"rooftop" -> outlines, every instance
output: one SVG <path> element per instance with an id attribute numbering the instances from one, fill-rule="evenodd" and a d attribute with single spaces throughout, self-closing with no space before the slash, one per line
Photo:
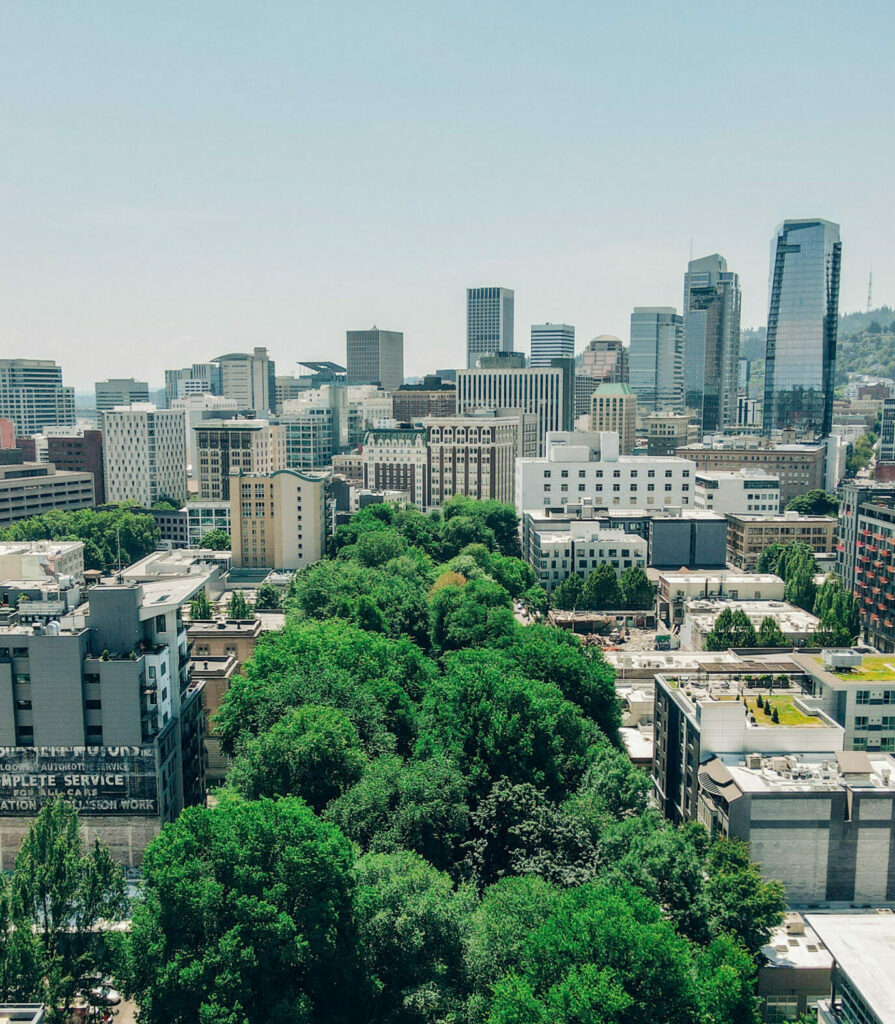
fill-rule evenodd
<path id="1" fill-rule="evenodd" d="M 802 691 L 794 686 L 755 687 L 740 679 L 716 679 L 695 680 L 689 677 L 679 677 L 667 676 L 663 681 L 682 696 L 691 709 L 707 702 L 741 703 L 752 727 L 773 729 L 784 728 L 829 728 L 833 723 L 825 714 L 802 703 Z M 772 713 L 775 708 L 778 713 L 778 721 L 774 722 Z M 771 714 L 763 709 L 770 705 Z M 762 706 L 757 705 L 761 694 Z"/>
<path id="2" fill-rule="evenodd" d="M 860 655 L 860 664 L 856 664 L 852 667 L 839 667 L 826 665 L 824 656 L 817 654 L 794 655 L 794 660 L 802 670 L 831 684 L 842 683 L 895 682 L 895 655 L 865 654 Z"/>
<path id="3" fill-rule="evenodd" d="M 805 919 L 827 948 L 841 971 L 848 977 L 854 987 L 882 1024 L 895 1024 L 895 986 L 892 981 L 895 976 L 895 915 L 871 913 L 867 914 L 809 914 Z"/>
<path id="4" fill-rule="evenodd" d="M 786 914 L 784 923 L 773 930 L 768 944 L 762 947 L 761 952 L 768 962 L 768 966 L 774 968 L 831 969 L 833 959 L 814 930 L 806 925 L 801 915 L 793 912 Z"/>
<path id="5" fill-rule="evenodd" d="M 806 753 L 796 752 L 785 755 L 764 756 L 757 754 L 721 754 L 711 763 L 710 780 L 722 788 L 732 782 L 741 793 L 766 794 L 782 791 L 831 791 L 844 788 L 883 791 L 895 795 L 895 760 L 889 754 L 875 754 L 872 761 L 865 752 L 839 751 L 827 753 Z M 700 783 L 705 784 L 703 777 L 707 765 L 700 769 Z"/>
<path id="6" fill-rule="evenodd" d="M 814 524 L 836 527 L 836 518 L 822 515 L 805 515 L 792 511 L 786 511 L 781 513 L 729 513 L 728 518 L 749 523 L 773 523 L 782 525 L 787 523 Z"/>
<path id="7" fill-rule="evenodd" d="M 690 618 L 702 629 L 710 629 L 717 617 L 726 609 L 744 612 L 754 626 L 758 628 L 765 617 L 772 617 L 784 633 L 802 634 L 815 632 L 820 623 L 817 617 L 785 601 L 767 601 L 755 600 L 747 601 L 713 600 L 694 600 L 688 603 L 686 615 Z"/>

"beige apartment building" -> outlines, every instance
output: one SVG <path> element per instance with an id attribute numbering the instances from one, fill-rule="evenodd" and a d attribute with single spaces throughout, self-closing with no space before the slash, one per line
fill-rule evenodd
<path id="1" fill-rule="evenodd" d="M 755 567 L 762 552 L 772 544 L 785 545 L 794 542 L 806 543 L 816 554 L 828 554 L 835 551 L 837 520 L 823 516 L 802 515 L 791 511 L 776 515 L 754 514 L 728 514 L 728 561 L 741 569 L 751 569 Z"/>
<path id="2" fill-rule="evenodd" d="M 619 455 L 631 455 L 636 441 L 636 397 L 628 384 L 606 383 L 598 385 L 591 398 L 591 430 L 598 432 L 614 432 L 619 434 Z"/>
<path id="3" fill-rule="evenodd" d="M 780 503 L 782 508 L 792 498 L 813 489 L 825 489 L 827 447 L 823 443 L 813 444 L 782 444 L 764 447 L 739 445 L 723 448 L 690 443 L 676 449 L 677 456 L 692 460 L 699 471 L 710 470 L 731 471 L 761 469 L 780 479 Z"/>
<path id="4" fill-rule="evenodd" d="M 324 555 L 326 542 L 325 477 L 307 475 L 295 470 L 278 470 L 268 474 L 248 474 L 238 469 L 230 477 L 232 565 L 236 567 L 264 567 L 285 570 L 297 570 L 320 559 Z"/>
<path id="5" fill-rule="evenodd" d="M 435 507 L 457 493 L 479 500 L 495 500 L 511 503 L 514 497 L 515 463 L 522 417 L 500 416 L 490 411 L 479 415 L 422 419 L 427 441 L 429 481 L 428 492 L 431 505 Z"/>
<path id="6" fill-rule="evenodd" d="M 691 417 L 687 414 L 657 411 L 646 416 L 643 421 L 647 440 L 647 451 L 649 455 L 674 455 L 680 446 L 689 444 L 698 440 L 699 428 L 697 424 L 691 422 Z"/>
<path id="7" fill-rule="evenodd" d="M 194 471 L 198 478 L 199 498 L 203 500 L 225 501 L 230 499 L 230 474 L 237 471 L 249 474 L 266 475 L 286 467 L 286 433 L 283 425 L 272 425 L 264 419 L 204 420 L 195 426 L 195 457 L 198 464 Z"/>

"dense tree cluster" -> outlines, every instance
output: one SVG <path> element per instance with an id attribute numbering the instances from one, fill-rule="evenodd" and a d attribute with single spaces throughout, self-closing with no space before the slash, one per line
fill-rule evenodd
<path id="1" fill-rule="evenodd" d="M 159 532 L 153 516 L 124 507 L 100 511 L 91 509 L 68 511 L 54 510 L 39 516 L 19 521 L 0 531 L 0 541 L 30 541 L 39 540 L 70 541 L 75 540 L 84 542 L 85 569 L 112 571 L 120 564 L 125 566 L 141 559 L 155 550 L 158 544 Z"/>
<path id="2" fill-rule="evenodd" d="M 594 1021 L 623 1024 L 656 1018 L 699 1024 L 748 1024 L 757 1020 L 753 958 L 783 910 L 781 886 L 763 881 L 741 845 L 712 838 L 699 825 L 673 827 L 648 805 L 649 779 L 619 750 L 619 710 L 611 667 L 570 633 L 516 622 L 512 604 L 535 584 L 529 568 L 516 558 L 516 521 L 511 507 L 459 499 L 432 516 L 387 505 L 365 509 L 337 533 L 331 558 L 297 573 L 289 587 L 285 628 L 263 636 L 224 700 L 216 725 L 234 765 L 215 808 L 190 808 L 153 843 L 144 862 L 144 894 L 133 915 L 132 984 L 147 1024 L 376 1021 L 392 1024 L 511 1024 Z"/>
<path id="3" fill-rule="evenodd" d="M 839 505 L 839 500 L 837 496 L 820 489 L 812 489 L 803 494 L 796 496 L 789 500 L 785 507 L 787 511 L 795 511 L 803 515 L 820 515 L 836 517 Z"/>
<path id="4" fill-rule="evenodd" d="M 574 572 L 553 591 L 552 602 L 554 607 L 566 610 L 642 610 L 652 608 L 656 589 L 641 567 L 636 566 L 625 569 L 618 577 L 612 565 L 604 563 L 597 567 L 583 580 Z"/>

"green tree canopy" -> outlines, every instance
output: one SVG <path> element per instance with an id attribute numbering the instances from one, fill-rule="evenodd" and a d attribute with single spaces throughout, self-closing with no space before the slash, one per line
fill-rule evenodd
<path id="1" fill-rule="evenodd" d="M 255 609 L 260 611 L 263 610 L 271 610 L 276 611 L 281 607 L 282 599 L 282 592 L 280 587 L 268 582 L 263 582 L 256 588 L 255 595 Z"/>
<path id="2" fill-rule="evenodd" d="M 619 586 L 624 608 L 633 610 L 652 609 L 655 596 L 656 588 L 649 580 L 643 568 L 639 566 L 632 566 L 623 572 L 619 581 Z"/>
<path id="3" fill-rule="evenodd" d="M 623 604 L 618 578 L 613 567 L 607 563 L 601 563 L 587 577 L 584 582 L 581 601 L 584 607 L 594 610 L 613 610 L 621 608 Z"/>
<path id="4" fill-rule="evenodd" d="M 795 511 L 804 515 L 822 515 L 835 517 L 838 511 L 839 501 L 836 495 L 819 489 L 815 489 L 794 497 L 785 505 L 786 511 Z"/>
<path id="5" fill-rule="evenodd" d="M 225 797 L 214 809 L 189 807 L 148 846 L 143 863 L 142 898 L 134 908 L 132 927 L 132 984 L 141 1009 L 141 1019 L 149 1024 L 192 1024 L 226 1020 L 247 1024 L 333 1022 L 352 1024 L 367 997 L 358 968 L 352 901 L 355 884 L 351 846 L 335 827 L 318 819 L 302 801 L 292 798 L 247 802 Z"/>
<path id="6" fill-rule="evenodd" d="M 254 609 L 242 591 L 234 590 L 232 593 L 227 605 L 228 614 L 229 618 L 242 620 L 252 618 Z"/>
<path id="7" fill-rule="evenodd" d="M 759 628 L 756 639 L 756 646 L 768 648 L 780 648 L 790 646 L 790 642 L 782 631 L 776 620 L 771 616 L 766 616 L 762 621 Z"/>
<path id="8" fill-rule="evenodd" d="M 217 551 L 226 551 L 231 549 L 231 537 L 225 530 L 218 528 L 207 532 L 202 537 L 200 541 L 200 548 Z"/>
<path id="9" fill-rule="evenodd" d="M 554 588 L 550 597 L 550 602 L 553 607 L 560 610 L 572 611 L 584 606 L 584 589 L 581 579 L 575 572 L 571 572 L 569 576 Z"/>
<path id="10" fill-rule="evenodd" d="M 712 630 L 706 635 L 704 649 L 710 651 L 722 651 L 731 648 L 742 648 L 755 647 L 757 643 L 757 636 L 753 626 L 745 613 L 739 609 L 733 611 L 729 607 L 725 607 L 718 617 Z"/>

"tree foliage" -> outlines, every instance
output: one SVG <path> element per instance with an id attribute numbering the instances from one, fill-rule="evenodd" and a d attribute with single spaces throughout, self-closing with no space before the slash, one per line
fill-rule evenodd
<path id="1" fill-rule="evenodd" d="M 721 612 L 715 622 L 713 629 L 706 635 L 704 649 L 708 651 L 722 651 L 731 648 L 745 648 L 758 646 L 756 632 L 745 612 L 740 609 L 733 610 L 729 607 L 725 607 Z"/>
<path id="2" fill-rule="evenodd" d="M 804 515 L 822 515 L 835 517 L 838 511 L 839 501 L 835 494 L 831 494 L 821 489 L 813 489 L 803 494 L 794 497 L 785 505 L 786 511 L 795 511 Z"/>

